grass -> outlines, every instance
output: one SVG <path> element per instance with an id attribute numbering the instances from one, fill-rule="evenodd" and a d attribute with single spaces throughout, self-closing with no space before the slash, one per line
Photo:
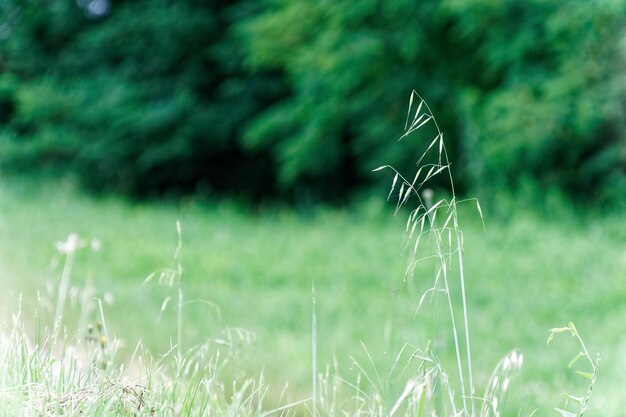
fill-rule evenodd
<path id="1" fill-rule="evenodd" d="M 159 313 L 165 297 L 176 297 L 176 289 L 143 282 L 149 274 L 164 267 L 175 268 L 174 253 L 177 243 L 176 220 L 182 223 L 183 248 L 181 252 L 186 300 L 208 300 L 219 306 L 219 315 L 212 306 L 201 303 L 186 305 L 183 310 L 183 344 L 189 347 L 210 339 L 232 340 L 237 348 L 227 374 L 239 377 L 262 374 L 270 384 L 267 400 L 276 402 L 286 382 L 290 382 L 286 401 L 295 401 L 310 396 L 311 327 L 311 282 L 316 288 L 318 368 L 337 361 L 339 370 L 349 380 L 354 377 L 353 357 L 370 375 L 369 355 L 382 379 L 392 368 L 394 353 L 407 341 L 423 347 L 428 339 L 440 347 L 441 361 L 455 366 L 453 345 L 446 329 L 445 306 L 437 298 L 414 319 L 415 300 L 402 283 L 407 259 L 400 255 L 404 222 L 374 204 L 341 211 L 323 208 L 305 216 L 283 210 L 251 212 L 229 203 L 206 205 L 191 201 L 177 205 L 132 204 L 116 198 L 94 199 L 78 193 L 70 186 L 13 180 L 0 183 L 0 272 L 5 295 L 4 318 L 16 310 L 16 294 L 25 293 L 23 315 L 32 316 L 36 291 L 42 291 L 42 303 L 54 303 L 63 263 L 53 244 L 74 232 L 86 240 L 97 237 L 102 247 L 97 253 L 86 249 L 77 253 L 69 285 L 68 311 L 79 314 L 80 287 L 90 286 L 98 298 L 114 301 L 103 306 L 110 332 L 123 341 L 119 356 L 130 358 L 139 339 L 156 355 L 166 352 L 177 339 L 177 318 L 173 302 L 163 314 Z M 585 337 L 590 351 L 602 353 L 600 375 L 588 415 L 620 415 L 624 407 L 620 388 L 626 385 L 623 368 L 626 339 L 622 326 L 626 320 L 625 247 L 626 237 L 621 218 L 596 216 L 582 220 L 574 216 L 553 219 L 518 212 L 509 219 L 491 220 L 485 207 L 486 231 L 476 214 L 463 213 L 465 255 L 475 386 L 484 386 L 497 360 L 515 347 L 525 354 L 524 368 L 511 384 L 506 415 L 528 415 L 537 406 L 543 415 L 550 415 L 552 406 L 561 406 L 560 392 L 584 394 L 585 387 L 566 367 L 578 347 L 563 338 L 546 347 L 547 330 L 572 320 Z M 432 285 L 433 265 L 424 264 L 416 268 L 413 292 L 420 293 Z M 245 329 L 255 335 L 252 347 L 244 343 L 249 334 L 236 329 Z M 403 383 L 388 390 L 403 390 Z"/>
<path id="2" fill-rule="evenodd" d="M 97 329 L 71 336 L 65 332 L 66 326 L 57 321 L 52 327 L 39 327 L 40 319 L 36 319 L 36 331 L 28 332 L 19 310 L 8 333 L 0 335 L 0 394 L 2 398 L 1 416 L 163 416 L 190 416 L 201 415 L 243 417 L 251 416 L 264 417 L 279 413 L 298 404 L 286 404 L 273 409 L 263 409 L 263 401 L 269 390 L 262 377 L 241 379 L 239 384 L 225 385 L 221 372 L 234 358 L 230 347 L 219 349 L 204 343 L 180 355 L 170 352 L 157 358 L 138 346 L 130 360 L 120 366 L 115 365 L 114 357 L 116 348 L 109 345 L 106 324 L 97 325 Z"/>

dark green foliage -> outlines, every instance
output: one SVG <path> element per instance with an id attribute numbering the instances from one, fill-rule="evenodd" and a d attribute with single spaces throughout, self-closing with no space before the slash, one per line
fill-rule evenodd
<path id="1" fill-rule="evenodd" d="M 136 195 L 160 193 L 171 190 L 187 191 L 221 189 L 258 196 L 273 189 L 272 165 L 263 164 L 263 152 L 243 152 L 237 141 L 246 122 L 264 102 L 282 94 L 284 82 L 270 74 L 248 74 L 241 71 L 243 55 L 227 34 L 230 20 L 241 17 L 222 6 L 192 2 L 165 2 L 143 1 L 115 3 L 109 16 L 88 19 L 79 7 L 70 3 L 59 17 L 53 13 L 58 2 L 21 3 L 14 24 L 16 32 L 2 43 L 1 54 L 9 64 L 0 90 L 3 106 L 13 109 L 2 132 L 2 163 L 6 170 L 45 167 L 76 173 L 92 189 L 108 188 Z M 63 23 L 62 29 L 39 34 L 38 18 L 46 24 Z"/>
<path id="2" fill-rule="evenodd" d="M 626 192 L 626 86 L 623 75 L 626 52 L 626 0 L 529 2 L 477 0 L 414 1 L 282 0 L 217 2 L 197 0 L 113 1 L 109 13 L 102 16 L 88 15 L 85 1 L 37 0 L 0 0 L 0 160 L 4 171 L 47 168 L 73 173 L 93 189 L 108 188 L 136 195 L 215 190 L 248 195 L 314 199 L 339 197 L 375 181 L 370 169 L 386 163 L 408 170 L 431 133 L 392 145 L 402 132 L 409 93 L 414 89 L 426 98 L 443 126 L 460 190 L 485 191 L 483 196 L 533 183 L 538 189 L 555 188 L 588 201 L 604 201 L 612 194 Z"/>
<path id="3" fill-rule="evenodd" d="M 626 138 L 624 127 L 626 112 L 626 85 L 624 81 L 626 1 L 596 2 L 505 2 L 506 6 L 490 5 L 486 2 L 458 2 L 449 10 L 458 17 L 453 28 L 454 35 L 474 52 L 474 59 L 482 72 L 463 93 L 465 134 L 463 138 L 473 170 L 474 183 L 494 188 L 519 184 L 519 180 L 532 179 L 544 186 L 562 189 L 571 195 L 587 200 L 609 200 L 612 194 L 623 194 L 626 190 Z"/>
<path id="4" fill-rule="evenodd" d="M 599 2 L 491 1 L 330 1 L 291 1 L 273 1 L 271 9 L 242 26 L 249 37 L 248 61 L 256 68 L 280 68 L 290 75 L 295 94 L 258 117 L 245 137 L 252 146 L 272 148 L 279 163 L 279 176 L 285 182 L 296 181 L 299 176 L 318 175 L 339 169 L 348 155 L 354 158 L 359 175 L 386 161 L 399 167 L 416 158 L 415 148 L 403 149 L 400 154 L 384 138 L 394 137 L 404 115 L 405 102 L 399 99 L 414 87 L 432 104 L 452 145 L 452 160 L 463 164 L 454 167 L 463 189 L 469 186 L 486 191 L 515 188 L 530 178 L 540 187 L 554 187 L 589 200 L 607 198 L 611 193 L 626 193 L 626 137 L 624 133 L 626 86 L 623 78 L 626 1 Z"/>
<path id="5" fill-rule="evenodd" d="M 258 116 L 246 134 L 245 141 L 253 148 L 270 148 L 277 159 L 279 180 L 284 184 L 298 183 L 304 178 L 314 178 L 319 182 L 329 180 L 330 186 L 337 186 L 337 177 L 344 171 L 346 161 L 351 162 L 353 179 L 362 182 L 371 179 L 370 171 L 385 162 L 406 168 L 415 161 L 423 144 L 413 140 L 401 146 L 392 146 L 393 139 L 401 136 L 406 111 L 408 94 L 413 88 L 429 90 L 427 95 L 435 107 L 443 105 L 454 90 L 451 71 L 439 72 L 432 67 L 444 68 L 447 52 L 443 47 L 437 47 L 437 36 L 430 36 L 442 23 L 429 2 L 398 1 L 390 2 L 367 1 L 363 2 L 335 1 L 272 2 L 267 12 L 239 26 L 248 41 L 248 61 L 255 68 L 284 70 L 289 76 L 295 93 Z"/>

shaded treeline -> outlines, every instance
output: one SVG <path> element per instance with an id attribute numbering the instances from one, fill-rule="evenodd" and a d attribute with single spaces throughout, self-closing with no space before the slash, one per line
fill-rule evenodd
<path id="1" fill-rule="evenodd" d="M 394 145 L 403 128 L 410 93 L 414 88 L 429 102 L 444 130 L 461 191 L 488 194 L 530 183 L 542 188 L 556 188 L 575 198 L 601 202 L 626 191 L 626 0 L 587 2 L 572 0 L 555 1 L 367 0 L 268 0 L 219 2 L 204 0 L 0 0 L 0 161 L 3 172 L 47 172 L 75 174 L 88 188 L 148 196 L 171 192 L 228 193 L 257 198 L 335 200 L 372 185 L 377 179 L 370 171 L 383 163 L 409 169 L 429 135 Z"/>

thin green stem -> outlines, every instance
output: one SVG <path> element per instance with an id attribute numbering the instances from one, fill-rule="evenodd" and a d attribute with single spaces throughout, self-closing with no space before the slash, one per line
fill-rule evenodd
<path id="1" fill-rule="evenodd" d="M 67 251 L 66 257 L 62 274 L 59 286 L 56 309 L 55 312 L 55 321 L 54 325 L 55 327 L 59 326 L 62 318 L 66 299 L 69 288 L 69 285 L 74 258 L 74 251 Z"/>
<path id="2" fill-rule="evenodd" d="M 463 262 L 463 258 L 462 235 L 457 225 L 456 210 L 456 206 L 454 207 L 455 213 L 455 220 L 454 218 L 457 244 L 457 249 L 459 268 L 463 314 L 465 332 L 468 375 L 471 398 L 472 416 L 475 416 L 474 400 L 473 402 L 474 394 L 474 389 L 472 373 L 471 351 L 470 344 L 469 325 L 465 286 L 465 282 Z"/>
<path id="3" fill-rule="evenodd" d="M 465 379 L 463 376 L 463 364 L 461 360 L 461 350 L 459 346 L 459 338 L 456 325 L 456 320 L 454 312 L 454 306 L 452 302 L 452 296 L 450 293 L 450 286 L 448 282 L 448 274 L 446 271 L 446 265 L 445 258 L 440 250 L 441 235 L 437 235 L 437 243 L 442 272 L 448 305 L 450 312 L 450 319 L 452 326 L 452 335 L 454 339 L 454 348 L 456 355 L 456 359 L 459 376 L 459 382 L 461 385 L 461 398 L 463 402 L 463 410 L 467 416 L 467 397 L 465 387 Z"/>
<path id="4" fill-rule="evenodd" d="M 182 244 L 182 229 L 181 222 L 177 220 L 176 225 L 177 229 L 178 241 L 177 247 L 175 253 L 175 258 L 177 265 L 178 300 L 177 307 L 177 353 L 180 358 L 182 354 L 182 336 L 183 314 L 184 295 L 183 292 L 182 283 L 183 271 L 181 258 Z"/>
<path id="5" fill-rule="evenodd" d="M 433 113 L 428 104 L 419 94 L 415 93 L 423 102 L 431 116 L 441 140 L 441 150 L 443 153 L 445 163 L 448 167 L 449 184 L 451 188 L 452 198 L 450 206 L 453 211 L 453 217 L 454 227 L 457 243 L 457 253 L 459 265 L 459 273 L 463 314 L 467 360 L 467 366 L 469 387 L 471 395 L 471 415 L 475 416 L 474 398 L 474 389 L 472 373 L 471 350 L 470 345 L 469 324 L 465 286 L 465 280 L 463 262 L 462 234 L 458 224 L 458 214 L 456 204 L 456 197 L 454 183 L 451 171 L 449 158 L 447 152 L 446 146 L 443 142 L 443 134 L 439 127 Z M 453 315 L 451 300 L 448 287 L 446 289 L 448 292 L 448 301 L 450 305 L 455 341 L 455 345 L 460 376 L 465 413 L 467 413 L 463 375 L 459 349 Z M 447 279 L 444 272 L 444 281 L 447 287 Z"/>
<path id="6" fill-rule="evenodd" d="M 454 183 L 450 167 L 450 160 L 443 139 L 443 134 L 428 103 L 414 90 L 410 100 L 412 104 L 414 96 L 419 98 L 420 102 L 417 113 L 424 104 L 426 110 L 418 120 L 422 120 L 423 115 L 426 114 L 426 120 L 422 122 L 415 128 L 411 127 L 403 137 L 418 129 L 431 119 L 437 131 L 437 136 L 419 160 L 418 165 L 433 146 L 438 144 L 439 148 L 438 157 L 438 172 L 447 168 L 452 197 L 448 207 L 451 212 L 454 228 L 454 232 L 457 243 L 457 251 L 463 321 L 465 336 L 466 363 L 471 405 L 471 412 L 467 406 L 467 398 L 463 363 L 461 356 L 458 332 L 446 266 L 446 259 L 442 249 L 443 242 L 442 231 L 437 229 L 434 223 L 435 213 L 427 212 L 431 225 L 431 229 L 436 233 L 436 254 L 440 260 L 451 321 L 454 340 L 463 408 L 464 415 L 475 416 L 474 395 L 468 313 L 463 262 L 463 256 L 462 233 L 458 224 L 457 204 Z M 418 190 L 430 177 L 428 173 L 425 180 L 416 187 L 395 170 L 396 178 L 400 177 L 404 182 L 417 196 L 421 201 Z M 407 199 L 400 196 L 398 205 L 402 205 Z M 416 112 L 415 118 L 419 118 Z M 408 114 L 411 112 L 410 107 Z"/>
<path id="7" fill-rule="evenodd" d="M 316 305 L 316 299 L 314 283 L 312 283 L 312 323 L 311 321 L 312 329 L 312 341 L 311 339 L 312 347 L 312 413 L 313 417 L 317 417 L 317 328 Z"/>

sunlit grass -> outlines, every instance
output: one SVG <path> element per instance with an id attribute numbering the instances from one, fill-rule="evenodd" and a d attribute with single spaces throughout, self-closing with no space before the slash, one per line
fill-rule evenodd
<path id="1" fill-rule="evenodd" d="M 91 199 L 62 184 L 37 184 L 14 180 L 0 183 L 0 279 L 6 294 L 2 308 L 7 322 L 16 307 L 16 293 L 24 292 L 23 315 L 28 326 L 38 290 L 44 299 L 54 303 L 64 261 L 53 245 L 75 232 L 87 242 L 93 238 L 101 243 L 100 251 L 83 250 L 77 253 L 70 282 L 76 296 L 68 298 L 68 309 L 78 312 L 79 288 L 93 287 L 93 295 L 102 298 L 110 332 L 124 341 L 119 356 L 129 358 L 139 340 L 156 354 L 168 351 L 177 338 L 176 289 L 142 281 L 153 271 L 175 267 L 174 253 L 177 243 L 176 221 L 181 220 L 183 244 L 181 255 L 185 300 L 213 301 L 221 311 L 203 303 L 185 305 L 183 312 L 183 343 L 189 348 L 210 339 L 227 337 L 226 328 L 244 328 L 256 336 L 252 349 L 243 344 L 230 374 L 264 375 L 270 386 L 270 396 L 278 399 L 286 381 L 290 381 L 289 402 L 310 396 L 311 330 L 311 283 L 315 282 L 317 305 L 317 333 L 319 370 L 335 358 L 343 375 L 350 379 L 352 358 L 368 363 L 363 343 L 382 374 L 389 368 L 396 350 L 407 341 L 423 347 L 430 338 L 440 347 L 443 362 L 454 358 L 451 342 L 445 328 L 445 306 L 436 301 L 413 319 L 415 297 L 409 297 L 403 279 L 407 260 L 400 252 L 404 219 L 395 219 L 376 204 L 362 205 L 349 210 L 320 209 L 305 215 L 283 210 L 251 211 L 231 203 L 203 204 L 191 201 L 175 205 L 133 204 L 114 198 Z M 483 386 L 498 359 L 515 347 L 524 353 L 525 361 L 521 373 L 511 384 L 506 415 L 527 415 L 536 407 L 550 414 L 549 408 L 561 405 L 560 392 L 575 393 L 580 382 L 567 371 L 567 361 L 577 352 L 564 338 L 548 348 L 545 344 L 548 329 L 573 320 L 586 339 L 590 351 L 602 353 L 598 383 L 588 412 L 612 416 L 624 408 L 620 387 L 626 386 L 626 378 L 619 368 L 625 359 L 626 285 L 626 232 L 619 217 L 549 218 L 513 212 L 507 220 L 490 218 L 490 208 L 485 208 L 486 230 L 476 214 L 461 212 L 465 243 L 465 262 L 476 386 Z M 415 292 L 429 288 L 434 270 L 427 263 L 415 270 Z M 168 294 L 174 298 L 162 315 L 160 310 Z"/>

